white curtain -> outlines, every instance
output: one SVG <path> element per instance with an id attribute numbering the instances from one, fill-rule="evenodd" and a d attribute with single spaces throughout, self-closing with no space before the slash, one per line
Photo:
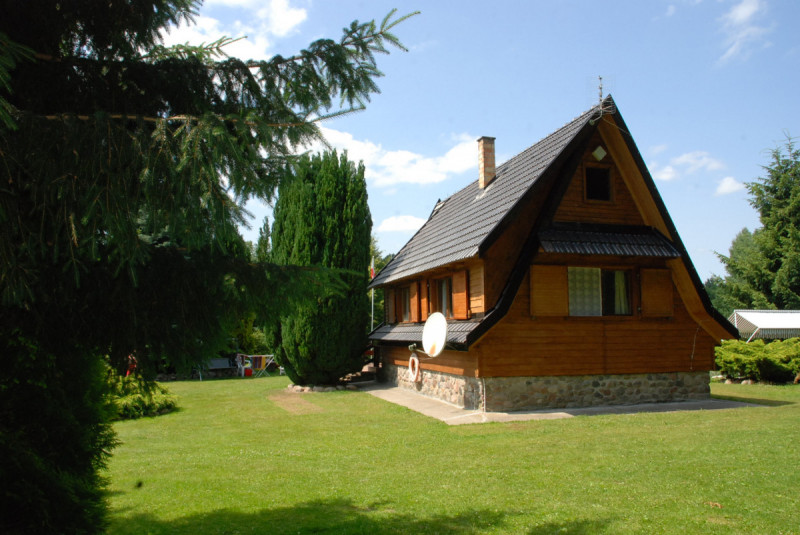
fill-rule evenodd
<path id="1" fill-rule="evenodd" d="M 614 271 L 614 292 L 615 296 L 614 300 L 615 306 L 615 314 L 622 315 L 626 315 L 630 314 L 630 307 L 627 290 L 627 281 L 624 271 Z"/>
<path id="2" fill-rule="evenodd" d="M 568 267 L 568 274 L 569 296 L 569 311 L 571 316 L 602 316 L 601 270 L 598 268 L 590 268 Z"/>

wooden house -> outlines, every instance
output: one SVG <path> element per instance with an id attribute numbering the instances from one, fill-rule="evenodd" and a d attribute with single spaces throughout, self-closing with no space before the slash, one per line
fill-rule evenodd
<path id="1" fill-rule="evenodd" d="M 502 165 L 495 166 L 494 138 L 479 139 L 479 179 L 435 206 L 428 220 L 370 284 L 385 289 L 385 322 L 370 334 L 382 375 L 391 383 L 464 407 L 493 411 L 696 399 L 709 396 L 708 373 L 714 363 L 714 348 L 722 339 L 736 337 L 738 331 L 713 309 L 640 154 L 611 96 Z M 436 310 L 448 318 L 447 346 L 438 358 L 420 358 L 419 374 L 410 375 L 408 345 L 420 342 L 424 321 Z"/>

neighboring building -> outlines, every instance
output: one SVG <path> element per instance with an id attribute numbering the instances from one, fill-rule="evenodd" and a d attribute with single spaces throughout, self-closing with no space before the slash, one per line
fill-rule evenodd
<path id="1" fill-rule="evenodd" d="M 790 310 L 780 311 L 774 310 L 735 310 L 728 319 L 738 331 L 740 337 L 749 341 L 753 339 L 784 339 L 796 337 L 800 337 L 800 310 Z"/>
<path id="2" fill-rule="evenodd" d="M 709 395 L 708 372 L 713 366 L 715 346 L 724 338 L 737 337 L 737 331 L 713 309 L 625 123 L 609 95 L 603 102 L 495 169 L 493 137 L 479 139 L 479 179 L 435 206 L 427 222 L 370 284 L 385 289 L 385 322 L 370 334 L 383 373 L 391 383 L 468 408 L 483 408 L 489 411 L 599 405 L 701 398 Z M 422 359 L 418 377 L 408 376 L 409 344 L 420 342 L 424 320 L 436 310 L 448 317 L 447 349 L 436 359 Z"/>

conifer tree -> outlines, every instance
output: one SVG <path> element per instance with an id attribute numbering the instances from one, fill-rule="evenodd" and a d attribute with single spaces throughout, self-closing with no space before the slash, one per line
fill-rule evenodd
<path id="1" fill-rule="evenodd" d="M 747 185 L 751 205 L 758 211 L 762 226 L 752 232 L 744 228 L 734 239 L 727 256 L 718 255 L 725 267 L 727 274 L 724 279 L 717 277 L 709 279 L 706 283 L 715 306 L 728 314 L 735 308 L 775 309 L 779 310 L 800 309 L 800 149 L 796 148 L 792 139 L 788 138 L 783 146 L 773 150 L 771 163 L 764 167 L 765 175 Z"/>
<path id="2" fill-rule="evenodd" d="M 270 236 L 270 229 L 269 218 L 265 217 L 261 227 L 259 229 L 259 234 L 255 249 L 255 261 L 267 263 L 270 258 L 271 241 Z"/>
<path id="3" fill-rule="evenodd" d="M 223 348 L 233 320 L 249 310 L 278 311 L 309 296 L 327 277 L 324 272 L 254 263 L 237 229 L 245 218 L 244 203 L 254 197 L 270 200 L 298 146 L 320 138 L 317 120 L 361 108 L 378 88 L 376 55 L 400 44 L 390 31 L 403 18 L 390 13 L 381 24 L 352 22 L 338 41 L 322 38 L 294 56 L 251 62 L 225 56 L 227 38 L 202 46 L 161 46 L 168 23 L 190 23 L 200 3 L 195 0 L 88 1 L 30 2 L 0 0 L 0 249 L 0 481 L 4 482 L 0 533 L 101 532 L 104 515 L 101 470 L 115 442 L 103 401 L 103 360 L 123 368 L 128 354 L 136 351 L 141 372 L 152 375 L 163 360 L 186 369 Z"/>
<path id="4" fill-rule="evenodd" d="M 312 157 L 304 157 L 295 167 L 292 180 L 281 185 L 275 208 L 272 257 L 274 262 L 339 269 L 347 286 L 337 295 L 323 296 L 302 306 L 292 314 L 281 317 L 279 336 L 281 347 L 277 358 L 292 380 L 299 384 L 333 384 L 345 375 L 361 369 L 366 341 L 366 329 L 369 319 L 369 304 L 365 290 L 367 285 L 372 221 L 368 206 L 363 164 L 356 167 L 344 153 L 341 157 L 334 151 Z"/>

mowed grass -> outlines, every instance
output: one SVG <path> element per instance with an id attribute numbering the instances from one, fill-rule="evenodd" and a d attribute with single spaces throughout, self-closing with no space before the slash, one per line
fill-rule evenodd
<path id="1" fill-rule="evenodd" d="M 285 377 L 169 383 L 170 391 L 179 396 L 180 411 L 167 415 L 115 424 L 122 445 L 115 450 L 109 469 L 113 534 L 292 533 L 527 533 L 754 533 L 761 534 L 800 533 L 800 386 L 712 385 L 714 395 L 769 405 L 730 410 L 575 417 L 570 419 L 451 426 L 360 392 L 289 394 Z"/>

